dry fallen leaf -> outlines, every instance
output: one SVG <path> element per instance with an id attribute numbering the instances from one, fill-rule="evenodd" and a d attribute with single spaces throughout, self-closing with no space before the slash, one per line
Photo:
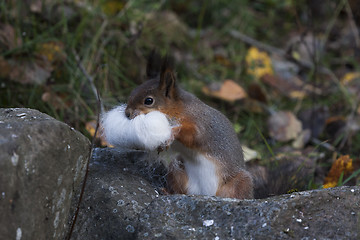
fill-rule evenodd
<path id="1" fill-rule="evenodd" d="M 277 89 L 283 94 L 293 99 L 303 99 L 309 93 L 317 94 L 321 94 L 322 93 L 321 89 L 315 87 L 309 84 L 304 83 L 301 79 L 296 76 L 291 77 L 293 78 L 287 78 L 289 79 L 282 78 L 276 75 L 264 75 L 261 79 L 263 82 Z"/>
<path id="2" fill-rule="evenodd" d="M 341 80 L 342 85 L 346 87 L 351 94 L 359 101 L 360 99 L 360 72 L 351 72 L 346 74 L 345 74 Z"/>
<path id="3" fill-rule="evenodd" d="M 300 133 L 301 133 L 302 129 L 302 125 L 301 123 L 296 117 L 293 113 L 286 111 L 280 111 L 270 116 L 270 117 L 267 122 L 267 124 L 269 131 L 270 136 L 275 139 L 279 141 L 288 141 L 297 138 Z"/>
<path id="4" fill-rule="evenodd" d="M 1 24 L 0 22 L 0 51 L 2 50 L 7 51 L 5 50 L 10 50 L 15 48 L 21 46 L 22 42 L 21 38 L 17 36 L 17 35 L 14 29 L 11 25 L 7 24 Z"/>
<path id="5" fill-rule="evenodd" d="M 255 83 L 251 83 L 248 88 L 248 91 L 249 97 L 263 103 L 266 103 L 267 101 L 267 97 L 266 93 L 259 84 Z"/>
<path id="6" fill-rule="evenodd" d="M 43 6 L 43 1 L 41 0 L 30 0 L 32 1 L 28 1 L 28 3 L 30 6 L 31 13 L 32 12 L 37 13 L 41 13 Z"/>
<path id="7" fill-rule="evenodd" d="M 1 71 L 0 76 L 11 80 L 25 84 L 43 84 L 50 77 L 54 67 L 54 63 L 61 60 L 65 60 L 66 56 L 63 50 L 63 43 L 53 41 L 51 42 L 42 43 L 37 46 L 36 51 L 32 56 L 25 57 L 20 54 L 12 56 L 6 59 L 1 57 L 0 62 Z M 0 24 L 0 51 L 10 50 L 21 46 L 22 43 L 21 38 L 17 37 L 15 30 L 11 25 L 5 24 Z M 39 1 L 33 1 L 31 4 L 39 3 Z"/>
<path id="8" fill-rule="evenodd" d="M 341 175 L 346 176 L 352 173 L 354 169 L 352 159 L 348 156 L 350 155 L 345 155 L 341 156 L 333 163 L 331 168 L 326 178 L 325 177 L 323 188 L 328 188 L 337 186 Z"/>
<path id="9" fill-rule="evenodd" d="M 244 89 L 232 80 L 225 80 L 222 84 L 218 83 L 213 83 L 206 87 L 203 87 L 202 91 L 207 95 L 210 96 L 214 97 L 227 101 L 231 102 L 242 99 L 247 97 L 247 95 Z"/>
<path id="10" fill-rule="evenodd" d="M 341 82 L 344 85 L 346 85 L 351 82 L 355 80 L 356 79 L 360 79 L 360 72 L 350 72 L 348 73 L 347 73 L 342 77 Z"/>
<path id="11" fill-rule="evenodd" d="M 73 101 L 71 101 L 65 93 L 58 92 L 54 92 L 51 88 L 52 87 L 45 87 L 45 91 L 42 95 L 41 97 L 42 101 L 46 102 L 54 108 L 55 110 L 64 109 L 71 107 L 73 105 Z"/>
<path id="12" fill-rule="evenodd" d="M 53 69 L 50 63 L 46 60 L 42 58 L 13 58 L 8 60 L 8 63 L 11 69 L 8 78 L 13 81 L 22 83 L 23 84 L 43 84 L 50 76 Z"/>
<path id="13" fill-rule="evenodd" d="M 310 141 L 311 137 L 311 133 L 310 129 L 303 129 L 305 130 L 301 131 L 297 138 L 296 138 L 292 144 L 292 146 L 296 149 L 300 149 L 304 148 L 305 145 Z"/>
<path id="14" fill-rule="evenodd" d="M 107 142 L 103 134 L 103 129 L 100 124 L 96 135 L 96 139 L 100 141 L 101 146 L 103 146 L 114 147 L 108 143 Z M 87 130 L 92 137 L 94 137 L 97 123 L 95 120 L 92 120 L 88 122 L 85 124 L 86 131 Z"/>
<path id="15" fill-rule="evenodd" d="M 10 67 L 9 63 L 2 57 L 0 55 L 0 69 L 1 69 L 0 73 L 0 77 L 3 78 L 7 78 L 9 75 L 11 70 Z"/>
<path id="16" fill-rule="evenodd" d="M 255 150 L 249 148 L 249 147 L 242 145 L 242 147 L 244 155 L 244 161 L 246 162 L 256 159 L 261 159 L 261 157 L 259 153 Z"/>
<path id="17" fill-rule="evenodd" d="M 54 64 L 54 63 L 61 61 L 62 62 L 66 60 L 66 54 L 64 51 L 64 45 L 62 42 L 58 41 L 52 41 L 48 42 L 42 43 L 37 46 L 37 49 L 36 54 L 46 58 L 46 60 L 50 62 L 53 66 Z"/>
<path id="18" fill-rule="evenodd" d="M 230 67 L 232 63 L 224 56 L 219 54 L 215 54 L 215 61 L 220 64 L 226 67 Z"/>
<path id="19" fill-rule="evenodd" d="M 109 16 L 113 16 L 120 12 L 124 7 L 124 3 L 122 1 L 114 0 L 111 0 L 103 2 L 101 7 L 103 12 L 107 15 Z"/>

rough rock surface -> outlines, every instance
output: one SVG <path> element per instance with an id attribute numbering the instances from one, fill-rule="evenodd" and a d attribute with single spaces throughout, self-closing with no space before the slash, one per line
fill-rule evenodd
<path id="1" fill-rule="evenodd" d="M 140 229 L 138 233 L 138 239 L 355 239 L 359 239 L 360 233 L 360 187 L 343 187 L 324 190 L 309 191 L 285 195 L 259 200 L 246 200 L 242 201 L 231 199 L 222 199 L 211 197 L 164 196 L 154 201 L 140 214 Z"/>
<path id="2" fill-rule="evenodd" d="M 0 214 L 0 239 L 61 239 L 65 237 L 68 231 L 70 218 L 73 214 L 74 206 L 77 199 L 85 172 L 86 163 L 88 159 L 90 143 L 86 137 L 69 126 L 35 110 L 20 108 L 0 109 Z"/>
<path id="3" fill-rule="evenodd" d="M 138 224 L 138 217 L 142 210 L 148 206 L 159 194 L 154 186 L 160 187 L 163 184 L 162 177 L 165 173 L 161 163 L 152 161 L 157 156 L 152 156 L 141 151 L 114 149 L 98 149 L 94 150 L 89 169 L 89 173 L 83 199 L 78 217 L 72 237 L 72 239 L 130 239 L 136 239 Z M 150 167 L 149 162 L 153 162 Z M 149 180 L 153 181 L 150 184 Z"/>
<path id="4" fill-rule="evenodd" d="M 162 181 L 159 177 L 163 174 L 161 165 L 148 166 L 148 160 L 152 161 L 154 157 L 139 151 L 134 151 L 111 149 L 96 149 L 92 160 L 84 197 L 72 239 L 359 239 L 360 233 L 360 187 L 345 187 L 288 194 L 260 200 L 248 200 L 224 199 L 213 197 L 176 195 L 159 196 L 153 186 L 161 187 Z M 152 175 L 157 177 L 153 183 Z"/>

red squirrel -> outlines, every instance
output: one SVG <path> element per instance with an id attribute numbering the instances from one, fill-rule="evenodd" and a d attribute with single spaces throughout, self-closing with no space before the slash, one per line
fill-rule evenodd
<path id="1" fill-rule="evenodd" d="M 174 140 L 169 147 L 180 154 L 169 166 L 167 178 L 168 192 L 175 194 L 187 194 L 216 196 L 243 199 L 253 198 L 253 182 L 251 174 L 245 168 L 243 152 L 237 136 L 230 121 L 219 111 L 205 104 L 195 96 L 179 87 L 171 60 L 167 57 L 163 60 L 153 51 L 149 58 L 146 71 L 148 80 L 133 90 L 128 100 L 124 115 L 131 120 L 140 114 L 146 114 L 152 111 L 158 111 L 166 115 L 169 119 L 178 123 L 172 132 Z M 160 147 L 160 151 L 165 149 Z"/>

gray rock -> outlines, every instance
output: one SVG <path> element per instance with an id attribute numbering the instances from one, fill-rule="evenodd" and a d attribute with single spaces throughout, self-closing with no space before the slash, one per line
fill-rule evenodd
<path id="1" fill-rule="evenodd" d="M 212 197 L 168 196 L 164 196 L 155 200 L 141 213 L 139 222 L 140 228 L 138 234 L 138 239 L 360 239 L 360 187 L 343 187 L 323 190 L 308 191 L 285 195 L 259 200 L 247 200 L 223 199 Z"/>
<path id="2" fill-rule="evenodd" d="M 65 124 L 36 110 L 19 108 L 15 109 L 0 109 L 0 214 L 0 239 L 60 239 L 65 237 L 69 229 L 69 223 L 73 214 L 85 173 L 90 147 L 89 140 L 77 131 Z"/>
<path id="3" fill-rule="evenodd" d="M 161 188 L 164 182 L 162 178 L 165 174 L 165 170 L 161 163 L 154 161 L 155 156 L 150 155 L 140 151 L 116 149 L 94 149 L 93 156 L 90 163 L 89 172 L 83 199 L 78 217 L 72 237 L 72 239 L 85 239 L 89 240 L 94 239 L 100 240 L 117 239 L 135 239 L 138 228 L 138 217 L 142 210 L 148 206 L 159 194 L 156 188 Z"/>
<path id="4" fill-rule="evenodd" d="M 224 199 L 215 197 L 175 195 L 159 195 L 155 189 L 163 186 L 164 168 L 159 164 L 150 164 L 156 157 L 140 151 L 133 151 L 117 149 L 95 149 L 93 158 L 91 162 L 89 175 L 80 212 L 72 239 L 315 239 L 358 239 L 360 226 L 360 187 L 346 187 L 309 191 L 283 195 L 265 199 L 249 200 Z"/>

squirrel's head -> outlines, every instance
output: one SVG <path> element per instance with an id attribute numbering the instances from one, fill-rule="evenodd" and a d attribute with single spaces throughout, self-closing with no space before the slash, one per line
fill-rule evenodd
<path id="1" fill-rule="evenodd" d="M 176 111 L 180 103 L 178 97 L 178 89 L 172 61 L 166 56 L 162 61 L 160 57 L 154 50 L 149 57 L 146 71 L 147 75 L 147 81 L 134 89 L 131 94 L 128 100 L 125 112 L 126 115 L 130 120 L 140 114 L 145 114 L 154 111 L 159 111 L 165 113 Z"/>

